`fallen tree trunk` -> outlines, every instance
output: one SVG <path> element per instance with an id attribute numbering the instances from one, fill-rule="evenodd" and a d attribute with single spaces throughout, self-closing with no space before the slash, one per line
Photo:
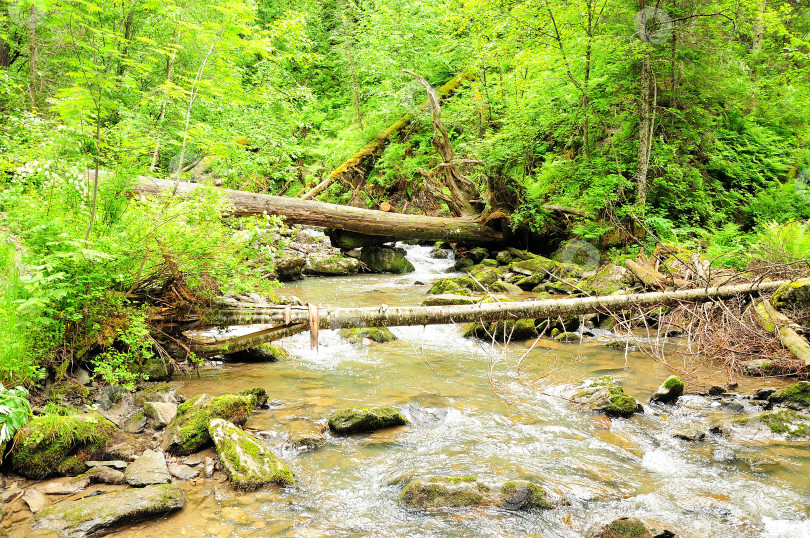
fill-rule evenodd
<path id="1" fill-rule="evenodd" d="M 342 178 L 358 172 L 358 167 L 368 160 L 379 154 L 392 136 L 410 124 L 414 116 L 410 113 L 403 116 L 360 151 L 330 173 L 327 178 L 301 197 L 302 200 L 309 200 L 320 194 L 333 183 Z M 453 95 L 464 81 L 471 78 L 472 74 L 465 71 L 455 77 L 441 87 L 438 92 L 440 99 L 445 99 Z M 420 106 L 420 110 L 425 110 L 430 106 L 427 100 Z"/>
<path id="2" fill-rule="evenodd" d="M 767 299 L 763 299 L 753 306 L 753 315 L 756 322 L 761 328 L 768 332 L 775 333 L 779 338 L 783 346 L 799 359 L 803 361 L 805 365 L 810 366 L 810 344 L 792 328 L 794 326 L 799 327 L 795 323 L 774 308 Z"/>
<path id="3" fill-rule="evenodd" d="M 440 240 L 465 244 L 491 244 L 508 240 L 508 234 L 493 229 L 468 218 L 446 218 L 404 214 L 363 209 L 341 205 L 217 188 L 227 195 L 233 207 L 232 213 L 238 217 L 265 213 L 284 217 L 286 224 L 302 224 L 340 229 L 367 235 L 395 237 L 399 239 Z M 139 182 L 133 187 L 132 192 L 137 195 L 159 195 L 173 192 L 175 181 L 146 177 L 141 177 Z M 201 185 L 195 183 L 179 182 L 175 196 L 187 197 Z"/>
<path id="4" fill-rule="evenodd" d="M 668 285 L 674 285 L 678 287 L 688 286 L 689 282 L 683 279 L 665 276 L 654 268 L 645 266 L 628 259 L 625 263 L 626 268 L 641 282 L 647 287 L 651 287 L 663 289 Z"/>
<path id="5" fill-rule="evenodd" d="M 705 301 L 732 297 L 738 295 L 773 291 L 787 281 L 779 281 L 718 287 L 647 293 L 533 301 L 416 307 L 344 308 L 318 308 L 319 328 L 328 329 L 387 326 L 398 326 L 500 321 L 514 319 L 542 318 L 610 311 L 630 310 L 640 306 L 670 305 L 685 301 Z M 310 310 L 305 307 L 289 307 L 289 318 L 284 320 L 286 305 L 269 307 L 224 308 L 212 313 L 212 319 L 223 325 L 309 323 Z"/>

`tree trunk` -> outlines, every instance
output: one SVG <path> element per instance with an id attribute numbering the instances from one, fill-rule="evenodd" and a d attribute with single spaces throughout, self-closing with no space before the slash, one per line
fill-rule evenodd
<path id="1" fill-rule="evenodd" d="M 317 196 L 337 180 L 346 177 L 350 177 L 354 174 L 362 173 L 360 167 L 381 153 L 391 136 L 395 134 L 410 124 L 413 119 L 412 114 L 407 114 L 402 117 L 356 154 L 331 172 L 328 177 L 301 197 L 302 200 L 309 200 Z M 473 75 L 465 71 L 453 78 L 439 89 L 439 96 L 443 99 L 449 98 L 456 92 L 463 82 Z M 419 106 L 421 110 L 427 109 L 430 103 L 426 102 Z"/>
<path id="2" fill-rule="evenodd" d="M 318 325 L 319 329 L 330 329 L 389 326 L 402 326 L 501 321 L 506 320 L 544 318 L 602 312 L 613 312 L 636 309 L 640 306 L 675 305 L 685 301 L 695 301 L 699 302 L 772 291 L 783 285 L 788 281 L 777 281 L 662 292 L 531 301 L 442 306 L 406 307 L 334 308 L 317 308 Z M 311 312 L 310 308 L 297 306 L 246 307 L 224 307 L 211 313 L 209 322 L 224 325 L 261 324 L 288 324 L 309 323 Z"/>
<path id="3" fill-rule="evenodd" d="M 36 113 L 37 109 L 37 92 L 36 88 L 37 60 L 37 42 L 35 16 L 36 17 L 35 7 L 32 5 L 30 8 L 29 35 L 29 99 L 30 109 L 32 113 Z"/>
<path id="4" fill-rule="evenodd" d="M 767 299 L 763 299 L 753 307 L 753 316 L 757 324 L 762 328 L 768 332 L 775 333 L 779 338 L 784 347 L 790 351 L 794 356 L 803 361 L 805 365 L 810 366 L 810 344 L 791 327 L 796 325 L 792 321 L 773 307 Z"/>
<path id="5" fill-rule="evenodd" d="M 506 233 L 494 230 L 471 219 L 430 217 L 363 209 L 347 206 L 225 189 L 216 189 L 225 192 L 233 206 L 232 215 L 243 216 L 265 213 L 284 217 L 287 224 L 302 224 L 346 230 L 368 235 L 394 237 L 401 239 L 441 240 L 466 244 L 492 244 L 506 241 L 510 238 Z M 142 177 L 132 190 L 135 195 L 159 195 L 173 190 L 175 181 Z M 177 182 L 175 196 L 187 197 L 196 189 L 203 186 L 193 183 Z"/>
<path id="6" fill-rule="evenodd" d="M 653 81 L 649 50 L 645 51 L 642 59 L 641 82 L 639 135 L 638 164 L 635 180 L 636 186 L 636 203 L 643 207 L 646 202 L 647 190 L 647 182 L 652 134 L 651 89 Z"/>
<path id="7" fill-rule="evenodd" d="M 404 72 L 414 77 L 426 90 L 432 114 L 434 133 L 432 140 L 434 147 L 442 158 L 443 162 L 439 167 L 444 179 L 438 188 L 431 184 L 433 175 L 425 171 L 419 170 L 426 177 L 425 186 L 433 196 L 444 200 L 453 214 L 458 217 L 476 215 L 480 213 L 472 206 L 471 201 L 480 198 L 477 188 L 473 182 L 462 173 L 456 160 L 449 135 L 440 118 L 441 109 L 439 99 L 435 90 L 424 78 L 412 71 L 406 70 Z M 448 196 L 444 191 L 444 187 L 450 192 Z"/>

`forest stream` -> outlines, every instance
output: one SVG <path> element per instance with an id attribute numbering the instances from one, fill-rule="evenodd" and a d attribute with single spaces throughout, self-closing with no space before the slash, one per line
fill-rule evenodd
<path id="1" fill-rule="evenodd" d="M 299 536 L 584 536 L 620 516 L 636 516 L 685 537 L 810 537 L 810 452 L 805 444 L 755 441 L 709 434 L 703 441 L 692 442 L 673 437 L 674 430 L 696 427 L 703 430 L 756 410 L 744 397 L 681 396 L 676 406 L 647 406 L 646 400 L 672 371 L 641 352 L 612 349 L 596 343 L 517 342 L 503 347 L 461 337 L 461 327 L 447 326 L 391 328 L 399 340 L 384 344 L 350 344 L 332 331 L 321 331 L 319 348 L 311 350 L 307 333 L 280 342 L 290 353 L 289 360 L 261 364 L 229 363 L 183 380 L 187 397 L 202 393 L 217 395 L 259 385 L 268 391 L 271 407 L 253 413 L 247 424 L 294 471 L 298 485 L 288 488 L 269 487 L 243 494 L 211 479 L 179 483 L 188 496 L 185 510 L 121 530 L 113 536 L 265 536 L 287 534 Z M 310 278 L 284 286 L 279 292 L 324 306 L 419 305 L 429 282 L 445 275 L 454 261 L 429 257 L 430 247 L 404 246 L 417 271 L 405 276 L 364 274 L 350 277 Z M 491 507 L 453 510 L 411 511 L 397 501 L 409 479 L 428 476 L 474 477 L 492 484 L 515 478 L 541 482 L 558 504 L 553 510 L 515 512 Z M 321 423 L 337 408 L 356 405 L 393 405 L 406 413 L 412 424 L 366 435 L 336 436 L 326 431 L 327 445 L 313 450 L 297 450 L 287 440 L 287 432 Z M 560 396 L 560 387 L 603 375 L 614 376 L 628 392 L 646 404 L 644 414 L 612 419 L 576 408 Z M 765 386 L 784 386 L 783 382 L 744 378 L 733 392 L 743 396 Z M 728 449 L 753 456 L 725 464 L 713 455 Z M 703 386 L 725 383 L 699 373 L 685 378 Z"/>

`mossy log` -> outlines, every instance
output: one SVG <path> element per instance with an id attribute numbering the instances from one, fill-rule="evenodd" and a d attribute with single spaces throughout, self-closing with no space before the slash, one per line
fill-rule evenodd
<path id="1" fill-rule="evenodd" d="M 464 323 L 557 317 L 599 312 L 629 310 L 644 306 L 677 304 L 684 301 L 703 301 L 773 291 L 787 281 L 777 281 L 662 292 L 516 302 L 494 302 L 471 305 L 426 306 L 416 307 L 317 308 L 318 328 L 324 329 Z M 211 318 L 222 325 L 253 324 L 291 324 L 308 323 L 310 318 L 309 307 L 287 306 L 252 307 L 246 304 L 244 307 L 224 307 L 211 313 Z"/>
<path id="2" fill-rule="evenodd" d="M 403 240 L 414 239 L 467 244 L 486 244 L 499 243 L 509 239 L 507 234 L 484 225 L 471 218 L 443 218 L 378 211 L 334 204 L 217 188 L 227 195 L 232 205 L 231 214 L 241 216 L 268 214 L 282 216 L 287 224 L 301 224 L 340 229 L 367 235 L 393 237 Z M 142 177 L 132 189 L 134 195 L 158 195 L 171 193 L 175 187 L 175 181 L 146 177 Z M 175 195 L 188 198 L 194 190 L 204 187 L 197 183 L 178 182 Z"/>
<path id="3" fill-rule="evenodd" d="M 320 194 L 333 183 L 343 177 L 352 175 L 364 162 L 380 154 L 392 136 L 410 124 L 414 117 L 409 113 L 404 115 L 353 156 L 330 173 L 328 177 L 301 197 L 302 200 L 309 200 Z M 464 71 L 442 86 L 438 92 L 440 98 L 445 99 L 453 95 L 460 87 L 465 80 L 471 79 L 474 75 L 469 72 Z M 431 106 L 427 100 L 418 107 L 422 111 L 426 110 Z"/>
<path id="4" fill-rule="evenodd" d="M 783 346 L 799 359 L 803 361 L 805 365 L 810 366 L 810 344 L 791 327 L 798 327 L 795 323 L 774 308 L 767 299 L 763 299 L 754 305 L 753 312 L 754 319 L 758 325 L 768 332 L 773 332 L 777 334 Z"/>
<path id="5" fill-rule="evenodd" d="M 673 285 L 677 287 L 683 287 L 689 285 L 689 282 L 683 279 L 668 277 L 653 268 L 642 265 L 632 260 L 627 259 L 625 263 L 626 268 L 641 282 L 647 287 L 652 287 L 660 289 L 664 289 L 668 285 Z"/>

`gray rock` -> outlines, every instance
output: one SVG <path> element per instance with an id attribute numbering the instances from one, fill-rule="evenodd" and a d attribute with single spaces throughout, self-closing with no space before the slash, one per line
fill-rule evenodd
<path id="1" fill-rule="evenodd" d="M 36 489 L 31 488 L 31 489 L 26 490 L 22 497 L 23 501 L 25 501 L 32 513 L 36 514 L 41 510 L 51 504 L 46 496 Z"/>
<path id="2" fill-rule="evenodd" d="M 91 379 L 90 375 L 88 371 L 82 368 L 78 368 L 75 373 L 76 382 L 82 385 L 88 385 L 91 383 Z"/>
<path id="3" fill-rule="evenodd" d="M 158 402 L 144 402 L 144 414 L 150 418 L 155 429 L 161 429 L 167 426 L 174 418 L 177 412 L 177 405 L 172 403 Z"/>
<path id="4" fill-rule="evenodd" d="M 735 453 L 732 449 L 725 447 L 718 447 L 713 451 L 711 455 L 712 461 L 720 463 L 726 463 L 735 461 L 737 457 Z"/>
<path id="5" fill-rule="evenodd" d="M 128 433 L 141 433 L 146 425 L 147 421 L 147 416 L 142 412 L 140 412 L 126 419 L 122 425 L 122 430 Z"/>
<path id="6" fill-rule="evenodd" d="M 446 477 L 434 477 L 425 479 L 410 481 L 403 490 L 399 500 L 407 507 L 413 509 L 454 508 L 480 506 L 495 506 L 509 510 L 544 509 L 554 508 L 544 490 L 537 484 L 524 480 L 511 480 L 498 487 L 492 487 L 477 480 L 473 477 L 454 478 Z"/>
<path id="7" fill-rule="evenodd" d="M 251 490 L 269 484 L 290 485 L 294 483 L 293 475 L 286 465 L 275 457 L 270 450 L 249 434 L 228 421 L 221 419 L 212 419 L 209 424 L 209 433 L 215 444 L 219 458 L 234 487 L 238 489 Z"/>
<path id="8" fill-rule="evenodd" d="M 191 466 L 197 466 L 203 462 L 203 458 L 200 454 L 195 454 L 190 456 L 186 457 L 181 460 L 183 464 Z"/>
<path id="9" fill-rule="evenodd" d="M 610 379 L 600 379 L 593 384 L 574 394 L 571 399 L 575 403 L 585 406 L 591 410 L 603 413 L 610 416 L 620 416 L 629 417 L 644 410 L 635 398 L 626 394 L 622 388 L 617 385 Z"/>
<path id="10" fill-rule="evenodd" d="M 107 467 L 102 466 L 92 468 L 83 475 L 89 478 L 91 482 L 95 483 L 112 484 L 118 485 L 127 483 L 125 475 L 122 471 Z"/>
<path id="11" fill-rule="evenodd" d="M 204 477 L 209 479 L 213 476 L 216 466 L 216 462 L 214 458 L 210 457 L 206 457 L 203 462 L 203 473 Z"/>
<path id="12" fill-rule="evenodd" d="M 684 440 L 694 442 L 702 440 L 705 438 L 705 432 L 698 427 L 693 425 L 689 425 L 671 432 L 674 437 Z"/>
<path id="13" fill-rule="evenodd" d="M 339 276 L 357 274 L 361 264 L 359 260 L 338 254 L 335 254 L 327 257 L 312 257 L 307 260 L 307 265 L 305 272 L 309 274 L 332 276 Z"/>
<path id="14" fill-rule="evenodd" d="M 120 470 L 123 470 L 127 468 L 128 464 L 126 461 L 120 460 L 110 460 L 108 461 L 88 461 L 84 463 L 89 467 L 108 467 Z"/>
<path id="15" fill-rule="evenodd" d="M 354 407 L 341 409 L 330 416 L 328 423 L 331 430 L 341 434 L 370 432 L 391 427 L 405 425 L 410 422 L 398 410 L 391 407 L 380 407 L 374 408 Z"/>
<path id="16" fill-rule="evenodd" d="M 405 274 L 416 271 L 411 262 L 406 259 L 404 251 L 400 248 L 367 246 L 362 248 L 361 253 L 361 260 L 371 272 L 380 273 Z"/>
<path id="17" fill-rule="evenodd" d="M 34 516 L 31 523 L 31 530 L 47 529 L 67 538 L 82 537 L 126 523 L 156 515 L 160 515 L 182 508 L 185 504 L 184 492 L 177 486 L 168 484 L 150 486 L 140 489 L 132 489 L 61 503 L 44 509 Z"/>
<path id="18" fill-rule="evenodd" d="M 685 387 L 683 381 L 676 376 L 669 376 L 650 398 L 650 402 L 671 403 L 675 402 L 683 393 Z"/>
<path id="19" fill-rule="evenodd" d="M 14 501 L 18 498 L 23 495 L 24 491 L 15 484 L 17 483 L 13 483 L 2 491 L 0 494 L 0 504 L 6 504 Z"/>
<path id="20" fill-rule="evenodd" d="M 124 474 L 128 484 L 139 487 L 157 484 L 167 484 L 171 482 L 171 476 L 162 453 L 150 450 L 146 450 L 141 456 L 128 466 Z"/>
<path id="21" fill-rule="evenodd" d="M 179 479 L 184 480 L 190 480 L 197 477 L 199 475 L 199 471 L 187 465 L 181 464 L 174 462 L 170 462 L 168 465 L 168 470 L 171 475 Z"/>
<path id="22" fill-rule="evenodd" d="M 780 463 L 769 457 L 756 454 L 737 454 L 737 460 L 741 463 L 743 467 L 747 467 L 751 472 L 758 473 L 764 473 L 771 472 L 781 467 Z"/>
<path id="23" fill-rule="evenodd" d="M 90 479 L 85 475 L 74 477 L 67 477 L 53 480 L 37 486 L 37 488 L 40 492 L 45 494 L 62 495 L 74 494 L 86 488 L 90 484 Z"/>

